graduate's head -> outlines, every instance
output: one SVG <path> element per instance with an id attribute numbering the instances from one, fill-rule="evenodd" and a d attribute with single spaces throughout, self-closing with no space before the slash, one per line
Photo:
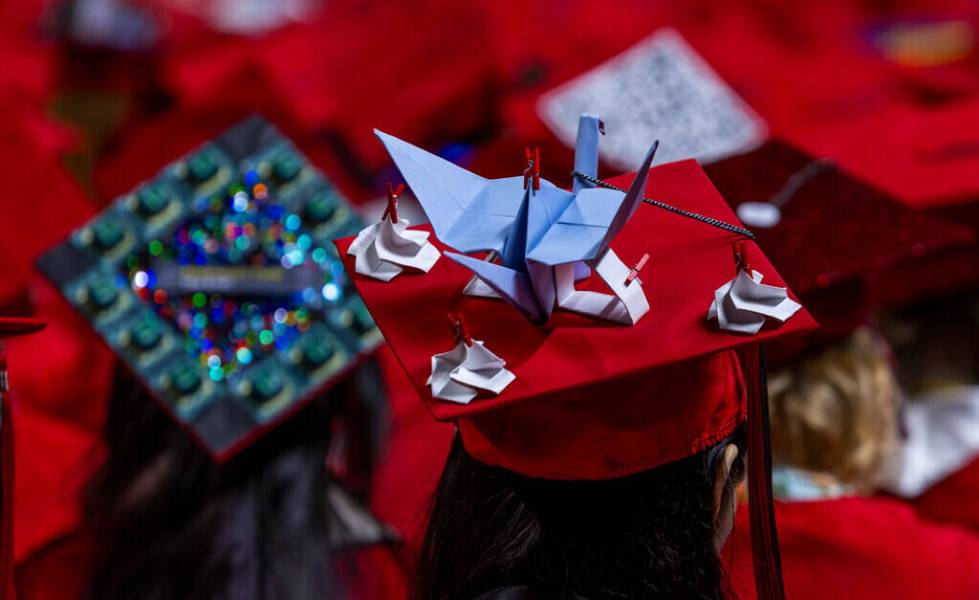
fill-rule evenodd
<path id="1" fill-rule="evenodd" d="M 454 443 L 433 502 L 431 516 L 421 552 L 414 597 L 427 599 L 470 598 L 502 586 L 529 586 L 543 598 L 723 598 L 727 587 L 717 549 L 730 532 L 735 508 L 736 488 L 744 474 L 744 427 L 739 427 L 729 437 L 699 452 L 661 466 L 625 476 L 598 480 L 553 480 L 528 477 L 503 468 L 486 465 L 469 455 L 458 436 Z"/>
<path id="2" fill-rule="evenodd" d="M 732 528 L 737 485 L 744 477 L 749 450 L 746 422 L 752 378 L 745 378 L 745 366 L 735 351 L 725 351 L 634 376 L 582 387 L 458 419 L 459 432 L 436 492 L 419 562 L 416 593 L 418 598 L 472 598 L 499 586 L 526 585 L 551 598 L 725 597 L 726 580 L 718 552 Z M 756 445 L 750 449 L 761 465 L 765 458 Z"/>
<path id="3" fill-rule="evenodd" d="M 95 598 L 215 598 L 219 597 L 282 598 L 338 597 L 345 593 L 343 578 L 339 574 L 344 549 L 378 541 L 388 533 L 343 490 L 370 478 L 371 407 L 380 408 L 385 400 L 375 363 L 365 362 L 322 396 L 307 404 L 301 411 L 225 462 L 218 464 L 185 429 L 181 429 L 124 367 L 118 365 L 105 425 L 106 459 L 88 482 L 85 499 L 87 523 L 100 543 L 87 594 Z"/>
<path id="4" fill-rule="evenodd" d="M 843 339 L 807 354 L 771 373 L 769 379 L 769 394 L 772 425 L 773 456 L 777 462 L 803 469 L 831 474 L 860 491 L 869 492 L 879 483 L 886 461 L 896 446 L 899 434 L 899 390 L 893 369 L 889 348 L 884 340 L 868 328 L 862 327 Z"/>
<path id="5" fill-rule="evenodd" d="M 420 598 L 469 598 L 508 583 L 534 586 L 543 597 L 722 597 L 722 579 L 717 549 L 731 528 L 734 485 L 747 458 L 759 596 L 781 598 L 771 499 L 761 345 L 770 340 L 812 330 L 816 324 L 794 299 L 695 161 L 681 161 L 601 184 L 630 192 L 577 188 L 577 196 L 543 185 L 537 202 L 529 203 L 531 185 L 511 197 L 522 202 L 511 216 L 503 186 L 473 195 L 471 188 L 485 183 L 440 162 L 437 170 L 451 173 L 432 186 L 420 163 L 409 167 L 404 175 L 428 212 L 453 209 L 468 197 L 500 200 L 484 224 L 471 217 L 457 222 L 447 234 L 435 214 L 433 235 L 417 231 L 439 249 L 462 244 L 473 251 L 502 247 L 500 259 L 456 255 L 428 266 L 424 275 L 406 273 L 382 280 L 363 271 L 365 234 L 338 243 L 355 283 L 387 341 L 435 419 L 455 423 L 460 433 L 438 489 L 420 565 Z M 454 235 L 460 233 L 507 235 L 487 246 Z M 684 207 L 681 211 L 662 210 L 662 203 Z"/>

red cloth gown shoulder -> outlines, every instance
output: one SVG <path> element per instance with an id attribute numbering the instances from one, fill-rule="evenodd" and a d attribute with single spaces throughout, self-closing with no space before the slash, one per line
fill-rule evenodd
<path id="1" fill-rule="evenodd" d="M 979 598 L 979 537 L 958 528 L 930 523 L 923 520 L 905 503 L 894 499 L 853 497 L 827 500 L 776 503 L 776 514 L 787 597 L 798 600 L 835 598 L 970 599 Z M 740 598 L 754 599 L 747 511 L 740 510 L 726 552 L 733 588 Z"/>
<path id="2" fill-rule="evenodd" d="M 979 535 L 979 458 L 976 458 L 958 471 L 938 483 L 916 499 L 912 500 L 911 504 L 922 518 L 932 521 L 953 524 L 968 528 Z"/>

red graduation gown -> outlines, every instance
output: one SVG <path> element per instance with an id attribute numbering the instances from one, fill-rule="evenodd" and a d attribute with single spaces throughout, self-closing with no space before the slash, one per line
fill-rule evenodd
<path id="1" fill-rule="evenodd" d="M 776 514 L 787 597 L 796 600 L 836 598 L 979 599 L 979 537 L 961 529 L 927 522 L 901 501 L 880 497 L 848 497 L 837 499 L 776 503 Z M 742 598 L 754 598 L 748 511 L 740 510 L 732 536 L 726 549 L 733 590 Z"/>
<path id="2" fill-rule="evenodd" d="M 921 517 L 932 521 L 953 524 L 971 529 L 979 535 L 979 458 L 975 458 L 961 469 L 936 484 L 923 494 L 910 502 Z"/>

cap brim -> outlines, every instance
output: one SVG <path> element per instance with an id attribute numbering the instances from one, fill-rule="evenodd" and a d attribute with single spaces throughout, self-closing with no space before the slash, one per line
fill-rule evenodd
<path id="1" fill-rule="evenodd" d="M 0 317 L 0 338 L 7 338 L 30 334 L 41 330 L 46 327 L 46 323 L 42 321 L 30 318 Z"/>
<path id="2" fill-rule="evenodd" d="M 651 259 L 640 275 L 651 309 L 635 326 L 624 326 L 558 311 L 544 327 L 534 325 L 503 301 L 463 296 L 462 291 L 472 273 L 453 261 L 442 258 L 427 274 L 402 274 L 387 283 L 353 274 L 353 279 L 371 313 L 414 386 L 437 420 L 448 420 L 477 415 L 503 406 L 581 385 L 613 379 L 735 348 L 810 331 L 818 326 L 804 309 L 780 326 L 768 325 L 754 337 L 725 332 L 708 323 L 706 317 L 715 290 L 737 274 L 730 245 L 741 236 L 649 205 L 641 206 L 611 246 L 625 263 L 632 264 L 648 251 Z M 507 362 L 507 368 L 516 373 L 516 380 L 497 397 L 478 398 L 466 406 L 434 399 L 426 383 L 431 371 L 431 356 L 449 350 L 454 342 L 447 324 L 446 313 L 463 312 L 471 334 Z M 647 196 L 730 223 L 740 223 L 696 162 L 688 160 L 652 168 L 647 183 Z M 748 243 L 752 267 L 765 275 L 765 283 L 785 285 L 773 267 L 753 243 Z M 346 253 L 353 237 L 336 241 L 349 273 L 354 273 L 353 260 Z M 611 180 L 619 186 L 628 186 L 634 175 Z M 432 236 L 431 240 L 441 251 L 446 249 Z"/>

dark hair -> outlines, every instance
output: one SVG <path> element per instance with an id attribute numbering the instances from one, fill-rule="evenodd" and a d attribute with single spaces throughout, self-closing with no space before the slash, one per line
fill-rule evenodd
<path id="1" fill-rule="evenodd" d="M 335 568 L 338 528 L 328 500 L 335 478 L 323 467 L 342 418 L 353 481 L 368 481 L 370 448 L 350 451 L 350 441 L 371 444 L 384 398 L 376 365 L 370 363 L 225 464 L 218 465 L 162 411 L 128 372 L 118 368 L 106 424 L 107 460 L 90 481 L 86 496 L 86 511 L 101 552 L 89 588 L 90 598 L 133 599 L 296 599 L 333 597 L 342 592 Z"/>
<path id="2" fill-rule="evenodd" d="M 714 545 L 714 473 L 723 447 L 732 442 L 741 448 L 724 496 L 729 500 L 743 473 L 743 426 L 730 439 L 707 451 L 632 476 L 600 481 L 556 481 L 529 478 L 504 469 L 480 463 L 468 455 L 457 435 L 434 497 L 431 515 L 420 553 L 416 594 L 418 600 L 470 600 L 493 590 L 510 586 L 529 586 L 535 599 L 564 599 L 723 598 L 727 589 L 724 571 Z"/>

